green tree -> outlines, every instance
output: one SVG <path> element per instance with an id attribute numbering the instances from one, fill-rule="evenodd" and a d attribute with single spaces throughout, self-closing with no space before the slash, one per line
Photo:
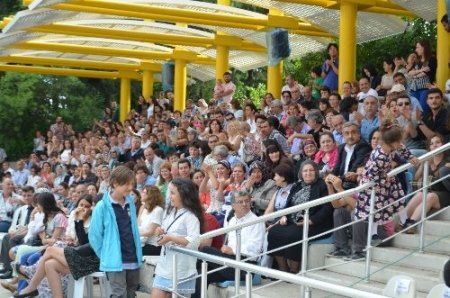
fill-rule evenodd
<path id="1" fill-rule="evenodd" d="M 102 113 L 103 102 L 100 97 L 77 78 L 71 77 L 57 77 L 8 72 L 0 80 L 0 124 L 0 146 L 5 148 L 11 160 L 30 154 L 33 147 L 32 140 L 37 129 L 45 133 L 58 114 L 63 116 L 66 123 L 71 124 L 76 131 L 82 131 L 92 126 L 92 119 L 100 117 Z"/>

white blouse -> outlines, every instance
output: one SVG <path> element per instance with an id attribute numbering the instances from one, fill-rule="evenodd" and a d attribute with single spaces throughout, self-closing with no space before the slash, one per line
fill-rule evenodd
<path id="1" fill-rule="evenodd" d="M 197 251 L 200 243 L 200 223 L 197 217 L 191 212 L 183 208 L 177 211 L 174 207 L 169 213 L 165 213 L 161 226 L 164 231 L 168 234 L 185 237 L 189 242 L 186 248 Z M 162 247 L 160 260 L 158 263 L 155 272 L 156 275 L 169 279 L 172 279 L 173 271 L 172 273 L 173 256 L 174 252 L 168 249 L 174 243 L 169 243 Z M 194 275 L 197 274 L 196 265 L 196 258 L 183 255 L 178 255 L 177 262 L 177 277 L 180 279 L 185 279 Z"/>
<path id="2" fill-rule="evenodd" d="M 163 207 L 157 206 L 150 212 L 148 212 L 148 210 L 144 208 L 142 212 L 140 221 L 139 226 L 139 232 L 142 233 L 147 232 L 151 223 L 156 224 L 160 226 L 161 225 L 164 211 Z M 156 236 L 144 237 L 141 236 L 141 243 L 143 247 L 145 244 L 149 244 L 154 246 L 158 246 L 157 242 L 159 237 Z"/>

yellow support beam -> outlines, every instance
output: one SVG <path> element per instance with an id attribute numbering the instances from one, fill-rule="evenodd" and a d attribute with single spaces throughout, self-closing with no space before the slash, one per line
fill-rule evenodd
<path id="1" fill-rule="evenodd" d="M 341 1 L 340 18 L 340 23 L 339 32 L 340 37 L 339 44 L 340 44 L 339 51 L 339 65 L 338 84 L 339 92 L 342 94 L 343 81 L 352 81 L 355 79 L 356 65 L 356 32 L 357 10 L 357 5 L 351 2 Z"/>
<path id="2" fill-rule="evenodd" d="M 216 79 L 223 79 L 223 74 L 229 70 L 229 48 L 225 46 L 217 46 L 216 49 Z"/>
<path id="3" fill-rule="evenodd" d="M 187 94 L 186 90 L 187 84 L 187 70 L 186 61 L 179 59 L 175 60 L 174 83 L 174 110 L 184 111 L 186 103 L 186 98 Z"/>
<path id="4" fill-rule="evenodd" d="M 121 72 L 115 71 L 104 71 L 84 70 L 78 69 L 58 68 L 37 66 L 21 65 L 12 65 L 0 64 L 0 71 L 31 73 L 47 75 L 70 76 L 92 78 L 112 79 L 116 79 L 122 76 Z M 141 80 L 141 76 L 135 72 L 133 75 L 130 73 L 126 75 L 130 78 L 137 80 Z"/>
<path id="5" fill-rule="evenodd" d="M 358 10 L 362 11 L 392 15 L 396 15 L 413 17 L 417 17 L 415 14 L 409 11 L 398 5 L 387 0 L 276 0 L 282 2 L 323 7 L 329 9 L 340 9 L 340 5 L 344 2 L 350 3 L 354 4 L 358 6 Z"/>
<path id="6" fill-rule="evenodd" d="M 151 96 L 153 95 L 153 87 L 154 81 L 153 76 L 153 72 L 152 72 L 148 70 L 144 70 L 143 72 L 142 81 L 142 94 L 145 99 L 147 99 Z"/>
<path id="7" fill-rule="evenodd" d="M 98 27 L 92 26 L 86 26 L 57 23 L 49 25 L 43 25 L 29 28 L 28 31 L 55 34 L 60 34 L 99 38 L 105 38 L 127 40 L 143 42 L 148 42 L 160 44 L 166 44 L 209 47 L 215 45 L 217 41 L 215 38 L 192 36 L 173 34 L 159 33 L 132 31 Z M 233 43 L 233 48 L 240 50 L 244 50 L 261 52 L 265 52 L 265 48 L 251 41 L 245 41 L 241 38 L 235 37 L 236 39 Z"/>
<path id="8" fill-rule="evenodd" d="M 283 62 L 281 61 L 276 65 L 272 66 L 268 65 L 267 78 L 267 92 L 272 93 L 275 98 L 280 99 L 281 99 L 282 79 L 283 66 Z"/>
<path id="9" fill-rule="evenodd" d="M 276 65 L 268 65 L 267 76 L 267 92 L 268 92 L 272 93 L 275 98 L 280 99 L 281 99 L 281 91 L 283 66 L 283 62 L 281 61 Z M 270 9 L 269 12 L 269 16 L 275 17 L 276 16 L 282 16 L 283 12 L 279 10 L 275 9 Z"/>
<path id="10" fill-rule="evenodd" d="M 0 56 L 0 62 L 10 63 L 25 64 L 45 65 L 52 66 L 63 66 L 87 69 L 121 70 L 132 70 L 136 71 L 140 69 L 140 64 L 136 63 L 118 63 L 98 61 L 89 60 L 85 60 L 56 58 L 36 57 L 28 56 L 17 56 L 14 55 L 10 56 Z M 150 67 L 154 71 L 161 71 L 161 65 L 153 63 Z"/>
<path id="11" fill-rule="evenodd" d="M 201 12 L 193 10 L 163 7 L 135 4 L 104 1 L 81 0 L 77 0 L 67 4 L 57 4 L 50 7 L 56 9 L 103 14 L 119 15 L 119 16 L 136 18 L 149 19 L 169 22 L 207 25 L 255 30 L 263 30 L 276 25 L 274 17 L 270 21 L 268 16 L 258 18 L 225 14 L 218 14 L 207 12 Z M 284 16 L 283 22 L 290 27 L 286 29 L 301 30 L 328 33 L 307 23 L 301 22 L 292 17 Z M 275 20 L 281 21 L 280 17 Z M 297 20 L 294 25 L 293 19 Z"/>
<path id="12" fill-rule="evenodd" d="M 120 83 L 120 114 L 119 116 L 122 123 L 127 119 L 127 116 L 130 111 L 131 107 L 131 84 L 130 79 L 126 78 L 121 78 Z"/>
<path id="13" fill-rule="evenodd" d="M 229 70 L 229 60 L 230 48 L 234 43 L 238 43 L 239 39 L 234 36 L 231 36 L 223 32 L 217 31 L 215 36 L 216 42 L 216 63 L 215 74 L 216 80 L 223 80 L 223 74 Z M 231 0 L 217 0 L 217 4 L 225 6 L 231 6 Z"/>
<path id="14" fill-rule="evenodd" d="M 315 31 L 299 30 L 290 30 L 289 32 L 293 34 L 295 34 L 307 36 L 311 36 L 324 37 L 333 38 L 337 37 L 333 34 L 331 33 L 324 33 Z"/>
<path id="15" fill-rule="evenodd" d="M 217 0 L 217 4 L 219 5 L 230 6 L 231 4 L 231 0 Z"/>
<path id="16" fill-rule="evenodd" d="M 147 59 L 168 60 L 176 58 L 180 58 L 180 54 L 175 55 L 173 52 L 163 52 L 140 50 L 121 49 L 80 45 L 70 44 L 64 44 L 56 42 L 27 41 L 29 42 L 14 44 L 8 47 L 29 50 L 39 50 L 48 51 L 67 52 L 91 55 L 113 56 L 122 57 L 128 57 L 142 59 Z M 183 53 L 181 58 L 187 60 L 191 61 L 194 63 L 214 64 L 215 60 L 211 58 L 200 55 L 190 52 Z"/>
<path id="17" fill-rule="evenodd" d="M 359 10 L 361 11 L 374 13 L 381 14 L 394 15 L 401 16 L 405 16 L 413 18 L 415 18 L 417 17 L 415 13 L 407 11 L 403 9 L 397 9 L 378 7 L 370 7 L 368 8 Z"/>
<path id="18" fill-rule="evenodd" d="M 437 18 L 438 22 L 437 27 L 437 64 L 436 81 L 437 85 L 441 90 L 445 90 L 445 84 L 447 79 L 449 79 L 450 75 L 448 66 L 450 62 L 450 38 L 449 33 L 445 31 L 444 27 L 440 23 L 441 18 L 446 14 L 446 5 L 444 0 L 437 0 Z"/>

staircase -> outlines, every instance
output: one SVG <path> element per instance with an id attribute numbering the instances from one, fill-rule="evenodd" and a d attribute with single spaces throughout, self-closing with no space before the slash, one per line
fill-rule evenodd
<path id="1" fill-rule="evenodd" d="M 409 276 L 415 279 L 417 291 L 417 297 L 426 297 L 432 287 L 442 282 L 441 273 L 443 266 L 450 256 L 450 207 L 447 210 L 427 221 L 425 225 L 425 253 L 418 253 L 419 239 L 419 235 L 400 234 L 392 240 L 389 247 L 377 247 L 373 249 L 371 268 L 371 274 L 370 283 L 363 280 L 365 269 L 365 261 L 347 263 L 341 259 L 325 256 L 325 265 L 336 265 L 326 269 L 308 273 L 307 276 L 316 279 L 340 284 L 375 293 L 381 294 L 384 287 L 390 278 L 400 274 Z M 319 297 L 324 297 L 330 295 L 313 295 L 314 298 Z"/>
<path id="2" fill-rule="evenodd" d="M 308 272 L 306 276 L 314 279 L 351 287 L 373 293 L 381 294 L 390 278 L 396 275 L 408 275 L 416 280 L 417 298 L 425 298 L 433 286 L 443 282 L 441 273 L 443 266 L 450 256 L 450 207 L 445 211 L 429 220 L 425 223 L 425 253 L 418 253 L 419 241 L 419 235 L 400 234 L 395 237 L 387 247 L 377 247 L 372 249 L 371 277 L 369 282 L 364 281 L 365 269 L 365 261 L 349 262 L 339 258 L 326 256 L 326 253 L 333 250 L 333 246 L 329 244 L 323 244 L 311 245 L 309 250 L 310 254 L 309 259 L 310 268 L 321 266 L 332 266 L 325 269 Z M 281 282 L 263 289 L 257 290 L 258 286 L 254 286 L 252 296 L 257 297 L 301 297 L 299 286 L 287 283 Z M 234 297 L 234 288 L 220 289 L 211 285 L 209 292 L 209 297 Z M 312 289 L 312 298 L 327 297 L 338 297 L 330 293 Z M 245 293 L 245 288 L 241 287 L 240 293 Z M 271 282 L 264 280 L 263 285 Z"/>

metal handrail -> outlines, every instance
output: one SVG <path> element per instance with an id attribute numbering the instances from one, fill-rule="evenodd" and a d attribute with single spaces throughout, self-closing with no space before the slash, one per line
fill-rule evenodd
<path id="1" fill-rule="evenodd" d="M 200 252 L 176 246 L 171 246 L 170 249 L 176 252 L 180 253 L 218 264 L 227 266 L 248 272 L 250 272 L 263 275 L 268 277 L 280 279 L 294 284 L 312 287 L 339 295 L 343 295 L 348 297 L 363 298 L 386 298 L 387 296 L 380 295 L 366 292 L 352 288 L 334 284 L 284 272 L 278 270 L 262 267 L 255 265 L 230 259 Z"/>
<path id="2" fill-rule="evenodd" d="M 423 155 L 419 157 L 418 158 L 419 161 L 424 161 L 428 160 L 436 155 L 444 152 L 450 149 L 450 142 L 448 142 L 440 147 Z M 388 173 L 388 177 L 392 177 L 400 173 L 413 167 L 412 163 L 407 163 L 400 166 L 399 166 L 392 170 Z"/>
<path id="3" fill-rule="evenodd" d="M 239 230 L 245 227 L 264 222 L 290 214 L 298 212 L 304 210 L 330 202 L 340 198 L 350 196 L 354 194 L 365 190 L 373 186 L 374 184 L 373 182 L 369 182 L 365 184 L 352 189 L 326 196 L 322 198 L 317 199 L 298 205 L 280 210 L 266 215 L 260 216 L 252 220 L 229 227 L 222 228 L 205 233 L 200 236 L 200 240 L 208 239 L 216 236 L 225 234 L 234 231 Z"/>
<path id="4" fill-rule="evenodd" d="M 300 241 L 302 244 L 302 258 L 303 260 L 300 273 L 303 275 L 307 272 L 306 267 L 307 250 L 308 242 L 313 238 L 308 236 L 309 208 L 328 203 L 339 198 L 350 196 L 365 190 L 371 187 L 370 206 L 370 211 L 367 219 L 369 224 L 368 230 L 371 231 L 374 220 L 374 214 L 380 210 L 375 210 L 375 191 L 374 182 L 369 182 L 355 188 L 334 194 L 299 205 L 288 208 L 259 217 L 247 222 L 230 227 L 223 228 L 206 233 L 200 236 L 201 240 L 236 231 L 237 235 L 236 260 L 225 259 L 223 265 L 235 268 L 235 296 L 239 296 L 240 272 L 241 269 L 247 271 L 246 281 L 247 289 L 247 293 L 251 292 L 251 272 L 260 273 L 257 271 L 249 270 L 242 268 L 248 266 L 255 266 L 240 261 L 240 246 L 241 242 L 240 231 L 245 227 L 260 223 L 286 215 L 305 210 L 303 231 L 304 239 Z M 418 224 L 420 224 L 420 236 L 419 251 L 423 252 L 424 244 L 424 226 L 426 218 L 426 201 L 429 184 L 428 180 L 429 164 L 429 160 L 436 155 L 442 153 L 450 148 L 450 143 L 448 143 L 420 157 L 419 160 L 424 162 L 422 201 L 422 210 L 421 219 Z M 370 275 L 370 265 L 372 245 L 371 244 L 371 234 L 368 233 L 367 238 L 365 275 L 368 282 Z M 198 254 L 205 265 L 205 261 L 217 262 L 211 259 L 209 255 L 184 249 L 176 248 L 180 253 L 184 253 L 188 252 Z M 407 163 L 389 172 L 387 176 L 391 177 L 412 167 L 412 163 Z M 309 287 L 324 289 L 313 285 L 305 283 L 301 283 L 305 297 L 310 297 L 310 291 Z M 205 291 L 203 284 L 205 283 L 207 271 L 206 266 L 202 267 L 202 298 Z M 275 271 L 276 275 L 272 277 L 287 281 L 292 281 L 284 276 L 281 271 Z M 174 276 L 174 290 L 176 293 L 176 276 Z M 272 276 L 266 272 L 261 275 Z M 366 297 L 359 294 L 357 297 Z M 267 271 L 273 269 L 263 268 Z M 325 288 L 331 284 L 326 283 Z M 234 267 L 230 264 L 239 265 Z M 222 265 L 222 262 L 217 263 Z"/>

